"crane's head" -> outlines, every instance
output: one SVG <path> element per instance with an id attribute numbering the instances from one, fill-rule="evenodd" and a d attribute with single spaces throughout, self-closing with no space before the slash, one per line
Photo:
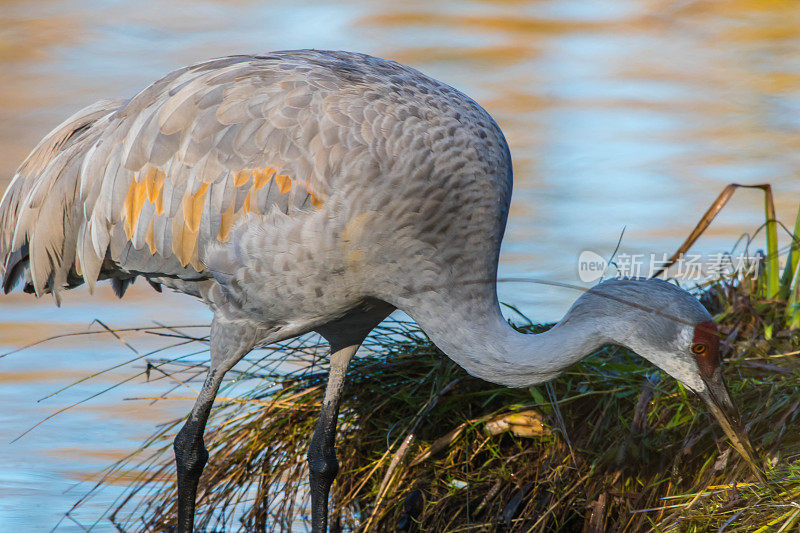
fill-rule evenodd
<path id="1" fill-rule="evenodd" d="M 612 331 L 604 331 L 611 341 L 629 348 L 668 373 L 700 397 L 718 421 L 734 447 L 750 463 L 757 475 L 764 478 L 751 443 L 742 423 L 738 410 L 732 400 L 725 382 L 721 366 L 719 332 L 709 313 L 693 295 L 670 283 L 655 279 L 611 280 L 594 287 L 579 300 L 601 298 L 605 303 L 594 302 L 617 316 L 609 322 Z"/>

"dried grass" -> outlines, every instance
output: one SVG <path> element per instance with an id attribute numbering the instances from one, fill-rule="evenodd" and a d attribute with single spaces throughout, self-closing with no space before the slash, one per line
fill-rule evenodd
<path id="1" fill-rule="evenodd" d="M 765 189 L 768 254 L 754 276 L 717 281 L 697 290 L 719 325 L 728 384 L 771 479 L 769 484 L 758 483 L 701 403 L 676 382 L 628 350 L 606 346 L 548 385 L 509 390 L 471 377 L 440 353 L 414 323 L 395 321 L 379 326 L 348 371 L 337 440 L 340 471 L 332 490 L 332 530 L 353 531 L 543 532 L 548 531 L 593 533 L 603 531 L 758 532 L 795 530 L 800 522 L 800 359 L 800 282 L 795 274 L 800 254 L 800 211 L 786 268 L 779 280 L 774 214 L 769 187 Z M 199 530 L 303 531 L 308 509 L 305 457 L 325 385 L 325 347 L 309 337 L 258 352 L 247 371 L 235 375 L 236 382 L 248 385 L 246 394 L 231 399 L 222 391 L 205 437 L 211 457 L 201 481 L 196 522 Z M 182 421 L 178 420 L 162 428 L 129 458 L 109 468 L 99 486 L 123 472 L 139 472 L 126 493 L 107 515 L 122 530 L 162 531 L 172 529 L 176 516 L 174 481 L 171 442 Z M 686 252 L 738 186 L 730 185 L 719 197 L 681 248 Z M 199 339 L 176 330 L 170 334 L 175 345 Z M 547 329 L 530 323 L 517 328 L 529 334 Z M 147 362 L 161 371 L 174 361 Z M 289 361 L 301 370 L 286 372 Z"/>
<path id="2" fill-rule="evenodd" d="M 725 441 L 723 433 L 701 405 L 682 386 L 627 350 L 611 346 L 600 350 L 546 386 L 510 390 L 471 377 L 441 354 L 413 323 L 391 322 L 380 327 L 348 372 L 337 443 L 341 469 L 332 492 L 334 525 L 344 530 L 493 531 L 723 531 L 786 530 L 800 518 L 800 435 L 797 430 L 800 384 L 796 331 L 775 331 L 770 341 L 763 338 L 764 325 L 780 303 L 757 300 L 751 292 L 756 283 L 742 281 L 714 283 L 702 298 L 716 310 L 723 333 L 728 381 L 759 453 L 770 466 L 771 486 L 760 485 Z M 201 530 L 302 531 L 308 508 L 305 456 L 325 383 L 324 346 L 306 338 L 263 353 L 237 380 L 251 383 L 250 392 L 239 398 L 220 398 L 205 437 L 211 457 L 202 479 L 196 519 Z M 123 530 L 163 531 L 175 524 L 175 484 L 164 479 L 173 479 L 172 439 L 182 420 L 164 427 L 132 457 L 108 470 L 107 475 L 134 468 L 140 475 L 109 516 Z M 506 417 L 517 412 L 540 413 L 545 428 L 527 429 L 524 417 Z M 489 432 L 499 419 L 521 422 L 516 431 Z M 285 374 L 286 360 L 303 363 L 302 370 Z M 529 325 L 518 328 L 530 334 L 544 327 Z"/>

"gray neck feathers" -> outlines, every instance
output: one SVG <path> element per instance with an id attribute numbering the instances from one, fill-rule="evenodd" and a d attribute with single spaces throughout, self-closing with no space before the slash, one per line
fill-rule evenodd
<path id="1" fill-rule="evenodd" d="M 660 342 L 664 339 L 677 338 L 681 322 L 674 317 L 683 317 L 690 322 L 700 322 L 708 316 L 697 301 L 682 289 L 660 280 L 610 280 L 595 287 L 581 296 L 562 319 L 548 331 L 534 335 L 518 333 L 502 317 L 496 295 L 482 291 L 454 298 L 452 294 L 429 293 L 410 305 L 397 305 L 416 320 L 431 339 L 442 351 L 472 375 L 493 382 L 509 386 L 527 386 L 549 380 L 605 344 L 618 344 L 637 350 Z"/>
<path id="2" fill-rule="evenodd" d="M 502 315 L 496 299 L 488 306 L 449 309 L 442 305 L 424 305 L 414 309 L 404 309 L 416 320 L 438 348 L 472 375 L 491 382 L 513 387 L 522 387 L 550 380 L 606 342 L 608 338 L 596 328 L 597 320 L 572 319 L 569 314 L 550 330 L 535 335 L 519 333 L 508 324 Z M 431 312 L 437 309 L 445 309 L 444 313 Z"/>

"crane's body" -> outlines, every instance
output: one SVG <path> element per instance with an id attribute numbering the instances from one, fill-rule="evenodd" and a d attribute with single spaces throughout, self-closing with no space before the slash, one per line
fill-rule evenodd
<path id="1" fill-rule="evenodd" d="M 21 166 L 0 203 L 0 255 L 6 292 L 22 281 L 26 290 L 40 295 L 110 278 L 121 297 L 131 279 L 142 276 L 159 289 L 162 285 L 200 298 L 213 310 L 210 371 L 193 410 L 175 442 L 179 487 L 179 530 L 191 531 L 197 483 L 207 457 L 201 436 L 223 374 L 255 346 L 318 330 L 331 344 L 331 371 L 321 414 L 309 453 L 314 531 L 326 529 L 327 494 L 337 470 L 333 442 L 344 369 L 367 333 L 397 307 L 412 316 L 441 349 L 473 375 L 516 387 L 548 380 L 601 344 L 613 342 L 634 348 L 726 412 L 717 415 L 741 452 L 753 458 L 748 444 L 735 441 L 741 436 L 719 371 L 716 346 L 708 313 L 688 293 L 662 281 L 616 281 L 604 283 L 577 301 L 565 318 L 549 332 L 535 336 L 518 334 L 502 319 L 496 295 L 497 262 L 512 190 L 511 158 L 503 134 L 487 112 L 461 92 L 400 64 L 360 54 L 306 50 L 216 59 L 172 72 L 128 101 L 100 101 L 73 116 L 48 135 Z M 709 350 L 703 354 L 688 352 L 699 342 Z"/>
<path id="2" fill-rule="evenodd" d="M 445 286 L 460 278 L 494 280 L 499 247 L 511 193 L 510 157 L 502 133 L 485 111 L 460 92 L 397 63 L 356 54 L 301 51 L 259 57 L 239 56 L 214 60 L 174 72 L 126 102 L 99 103 L 79 113 L 46 141 L 23 165 L 6 195 L 2 213 L 3 249 L 28 248 L 27 266 L 7 270 L 25 275 L 38 295 L 83 281 L 92 285 L 98 276 L 116 278 L 120 287 L 137 275 L 200 297 L 225 318 L 252 321 L 269 331 L 307 331 L 343 315 L 368 296 L 398 304 L 429 287 Z M 492 283 L 466 289 L 493 294 Z M 456 253 L 447 253 L 453 241 L 461 243 Z"/>

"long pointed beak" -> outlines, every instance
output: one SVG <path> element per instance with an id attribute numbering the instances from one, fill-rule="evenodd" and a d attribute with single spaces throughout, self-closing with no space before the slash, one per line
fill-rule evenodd
<path id="1" fill-rule="evenodd" d="M 748 463 L 760 481 L 767 482 L 766 475 L 760 466 L 760 462 L 754 451 L 752 444 L 746 431 L 742 424 L 739 412 L 732 400 L 726 385 L 720 368 L 717 368 L 709 378 L 703 378 L 706 385 L 706 390 L 698 394 L 704 401 L 730 440 L 733 447 Z"/>

